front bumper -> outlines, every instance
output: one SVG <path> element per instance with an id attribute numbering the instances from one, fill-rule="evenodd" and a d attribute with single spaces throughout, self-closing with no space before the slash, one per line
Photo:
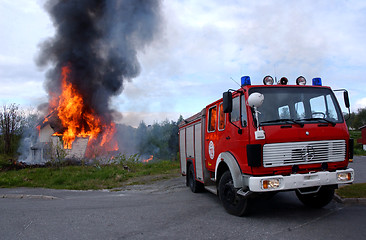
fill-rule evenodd
<path id="1" fill-rule="evenodd" d="M 254 192 L 261 192 L 280 191 L 319 186 L 330 185 L 342 184 L 349 183 L 353 182 L 354 178 L 354 170 L 351 168 L 344 170 L 338 170 L 334 172 L 324 171 L 305 174 L 292 174 L 288 176 L 279 175 L 269 176 L 254 177 L 254 176 L 243 175 L 244 185 L 249 187 L 249 191 Z M 343 175 L 347 175 L 350 177 L 346 179 L 341 179 Z M 269 188 L 267 182 L 275 182 L 275 184 L 269 184 Z M 266 182 L 266 184 L 263 183 Z"/>

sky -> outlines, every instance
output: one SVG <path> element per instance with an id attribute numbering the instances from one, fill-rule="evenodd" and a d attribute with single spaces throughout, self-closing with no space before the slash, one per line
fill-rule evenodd
<path id="1" fill-rule="evenodd" d="M 366 107 L 366 9 L 366 0 L 263 0 L 259 1 L 239 0 L 222 1 L 218 0 L 162 0 L 163 27 L 159 37 L 142 51 L 138 55 L 142 70 L 139 76 L 125 83 L 123 92 L 111 100 L 111 107 L 123 114 L 115 121 L 136 126 L 142 121 L 149 124 L 166 120 L 177 120 L 181 114 L 185 119 L 200 111 L 208 104 L 222 97 L 224 90 L 240 88 L 233 80 L 240 83 L 240 77 L 246 75 L 251 77 L 252 84 L 262 84 L 263 76 L 270 75 L 279 79 L 285 75 L 293 85 L 298 76 L 303 75 L 310 84 L 313 77 L 321 77 L 323 84 L 334 89 L 346 88 L 349 92 L 352 112 Z M 41 69 L 35 64 L 35 59 L 39 53 L 39 44 L 55 34 L 52 22 L 43 7 L 45 0 L 0 0 L 0 104 L 16 103 L 25 108 L 35 108 L 48 100 L 44 85 L 46 69 Z"/>

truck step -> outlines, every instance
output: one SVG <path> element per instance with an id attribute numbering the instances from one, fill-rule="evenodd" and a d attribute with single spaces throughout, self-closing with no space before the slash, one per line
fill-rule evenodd
<path id="1" fill-rule="evenodd" d="M 216 195 L 217 195 L 217 189 L 215 185 L 208 185 L 210 186 L 205 186 L 205 189 L 210 192 Z"/>

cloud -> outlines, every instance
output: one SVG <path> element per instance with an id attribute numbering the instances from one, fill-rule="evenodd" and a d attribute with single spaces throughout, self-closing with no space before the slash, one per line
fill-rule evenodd
<path id="1" fill-rule="evenodd" d="M 37 51 L 37 46 L 40 40 L 46 37 L 53 32 L 52 26 L 47 15 L 40 6 L 41 2 L 23 0 L 15 1 L 6 0 L 0 2 L 0 13 L 1 11 L 0 26 L 1 35 L 0 42 L 0 79 L 2 86 L 0 89 L 0 101 L 6 103 L 16 103 L 24 105 L 36 105 L 40 103 L 41 99 L 46 99 L 46 95 L 43 86 L 43 82 L 44 78 L 43 73 L 38 70 L 34 63 L 34 57 Z"/>
<path id="2" fill-rule="evenodd" d="M 268 74 L 288 77 L 292 85 L 300 74 L 305 76 L 310 83 L 313 77 L 323 77 L 325 85 L 338 88 L 363 86 L 366 61 L 364 57 L 366 49 L 362 40 L 366 38 L 366 32 L 362 24 L 366 22 L 365 5 L 355 1 L 339 2 L 335 3 L 328 1 L 265 1 L 257 2 L 229 1 L 224 4 L 220 1 L 164 1 L 166 22 L 164 41 L 153 44 L 141 56 L 143 72 L 139 79 L 150 80 L 149 85 L 158 86 L 164 94 L 155 100 L 161 100 L 167 95 L 174 101 L 175 111 L 183 111 L 189 109 L 196 112 L 210 102 L 221 97 L 221 93 L 229 88 L 237 88 L 236 84 L 231 81 L 230 76 L 238 81 L 242 75 L 251 75 L 253 84 L 260 84 L 263 77 Z M 365 88 L 356 90 L 351 98 L 357 99 L 366 93 Z M 179 86 L 180 82 L 195 83 L 191 85 Z M 136 87 L 142 82 L 137 79 L 133 83 Z M 351 81 L 355 84 L 351 86 L 346 81 Z M 186 109 L 179 109 L 183 104 Z M 167 87 L 170 91 L 164 91 Z"/>
<path id="3" fill-rule="evenodd" d="M 356 110 L 363 108 L 366 108 L 366 97 L 365 97 L 363 98 L 362 98 L 356 101 L 355 106 L 353 109 Z"/>
<path id="4" fill-rule="evenodd" d="M 181 113 L 196 113 L 211 102 L 220 98 L 222 93 L 230 88 L 239 88 L 230 78 L 239 82 L 242 75 L 250 75 L 254 84 L 260 84 L 266 74 L 288 77 L 292 84 L 299 75 L 304 75 L 310 83 L 313 77 L 323 77 L 323 85 L 328 85 L 334 88 L 345 88 L 349 89 L 353 111 L 358 107 L 365 107 L 366 83 L 364 76 L 366 76 L 366 48 L 364 42 L 366 38 L 366 2 L 354 0 L 346 1 L 323 1 L 307 0 L 291 1 L 285 0 L 273 1 L 269 0 L 257 1 L 206 1 L 182 0 L 180 1 L 163 1 L 163 13 L 165 21 L 162 38 L 148 46 L 138 54 L 142 69 L 140 76 L 125 84 L 125 89 L 122 95 L 115 97 L 112 102 L 115 109 L 121 112 L 133 112 L 137 114 L 129 114 L 129 119 L 141 119 L 138 114 L 147 118 L 160 117 L 159 113 L 176 113 L 172 116 L 173 121 Z M 37 45 L 48 36 L 53 36 L 53 27 L 47 15 L 39 4 L 31 4 L 29 12 L 21 5 L 28 2 L 9 1 L 0 2 L 0 10 L 2 14 L 0 21 L 0 29 L 2 36 L 8 36 L 0 39 L 0 81 L 7 82 L 15 81 L 17 85 L 10 86 L 0 92 L 4 99 L 16 95 L 19 101 L 25 102 L 45 94 L 43 89 L 37 90 L 43 83 L 44 78 L 34 65 L 33 57 L 37 52 Z M 18 86 L 32 86 L 30 91 Z"/>

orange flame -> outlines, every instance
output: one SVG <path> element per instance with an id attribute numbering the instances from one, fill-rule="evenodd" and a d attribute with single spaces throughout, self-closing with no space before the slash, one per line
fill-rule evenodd
<path id="1" fill-rule="evenodd" d="M 64 128 L 63 132 L 56 132 L 54 136 L 62 136 L 63 143 L 65 149 L 71 149 L 74 141 L 76 137 L 89 137 L 88 147 L 91 145 L 98 144 L 102 147 L 107 147 L 106 151 L 118 150 L 118 145 L 117 141 L 113 140 L 113 136 L 116 132 L 114 123 L 109 124 L 111 125 L 102 124 L 102 119 L 95 113 L 93 109 L 85 105 L 83 98 L 79 91 L 73 86 L 69 79 L 71 71 L 70 65 L 62 66 L 61 81 L 61 93 L 59 97 L 54 94 L 51 94 L 50 107 L 57 110 L 58 117 L 60 120 Z M 99 139 L 97 137 L 102 134 Z M 48 122 L 48 119 L 44 120 Z"/>
<path id="2" fill-rule="evenodd" d="M 148 162 L 153 160 L 153 155 L 150 155 L 150 158 L 142 160 L 142 162 L 147 163 L 148 163 Z"/>
<path id="3" fill-rule="evenodd" d="M 37 131 L 38 129 L 38 136 L 40 136 L 40 130 L 41 128 L 39 124 L 38 126 L 36 126 Z"/>

